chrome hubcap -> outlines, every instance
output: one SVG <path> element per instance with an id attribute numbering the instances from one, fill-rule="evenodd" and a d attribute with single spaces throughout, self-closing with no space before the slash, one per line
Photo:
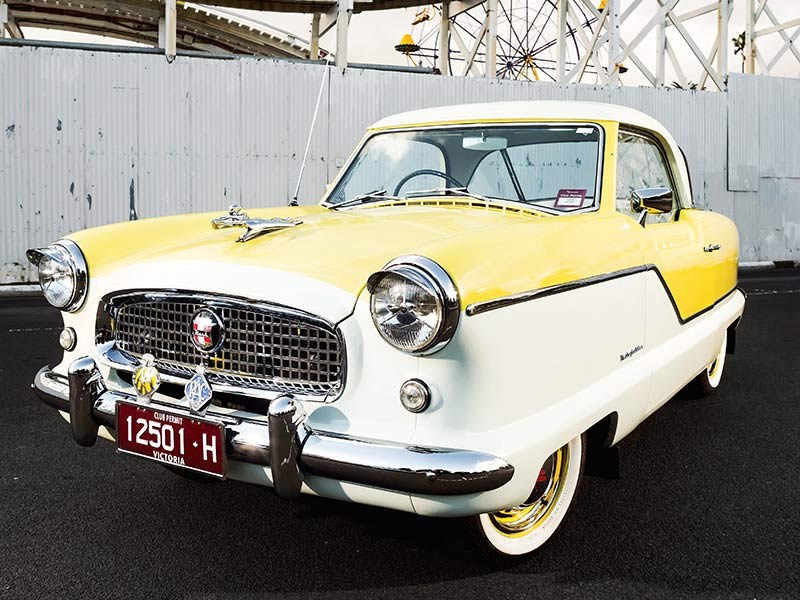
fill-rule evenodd
<path id="1" fill-rule="evenodd" d="M 568 446 L 564 446 L 549 457 L 542 466 L 531 494 L 524 504 L 489 514 L 492 523 L 496 530 L 506 536 L 513 537 L 524 535 L 538 527 L 547 517 L 558 499 L 562 490 L 569 461 L 569 451 Z"/>

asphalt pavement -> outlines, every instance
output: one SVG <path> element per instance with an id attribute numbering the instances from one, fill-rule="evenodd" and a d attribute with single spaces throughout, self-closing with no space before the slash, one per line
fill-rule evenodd
<path id="1" fill-rule="evenodd" d="M 60 415 L 34 398 L 29 386 L 35 371 L 58 358 L 59 314 L 38 299 L 0 299 L 0 597 L 127 598 L 393 597 L 398 598 L 800 598 L 800 290 L 800 269 L 748 272 L 740 282 L 749 294 L 735 354 L 727 359 L 721 389 L 709 400 L 677 396 L 621 443 L 622 477 L 618 480 L 584 477 L 576 505 L 552 543 L 529 560 L 508 570 L 491 569 L 476 559 L 456 520 L 433 519 L 317 498 L 284 501 L 265 488 L 233 482 L 202 484 L 186 481 L 151 462 L 116 454 L 114 445 L 100 441 L 93 449 L 77 447 Z"/>

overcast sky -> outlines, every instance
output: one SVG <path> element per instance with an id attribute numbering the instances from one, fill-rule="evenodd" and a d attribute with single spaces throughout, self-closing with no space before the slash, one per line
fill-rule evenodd
<path id="1" fill-rule="evenodd" d="M 435 25 L 436 19 L 415 27 L 411 26 L 418 9 L 410 8 L 378 12 L 361 13 L 353 16 L 349 32 L 350 61 L 355 62 L 394 64 L 407 64 L 407 58 L 393 48 L 405 33 L 412 33 L 416 41 Z M 311 14 L 263 13 L 241 11 L 246 15 L 290 31 L 304 38 L 310 37 Z M 715 12 L 684 23 L 686 28 L 695 39 L 703 52 L 707 54 L 714 41 L 717 29 Z M 703 69 L 673 27 L 667 33 L 689 81 L 697 81 Z M 729 70 L 740 71 L 742 62 L 740 56 L 734 56 L 734 49 L 730 39 L 744 30 L 745 23 L 744 9 L 748 0 L 735 0 L 726 47 L 729 55 Z M 621 26 L 621 36 L 629 42 L 656 12 L 656 0 L 645 0 Z M 800 0 L 769 0 L 769 6 L 782 23 L 800 17 Z M 654 72 L 656 61 L 655 34 L 651 32 L 636 49 L 637 56 Z M 800 75 L 800 63 L 787 51 L 771 74 L 796 77 Z M 27 29 L 27 37 L 77 41 L 88 37 L 68 33 Z M 772 34 L 758 41 L 759 47 L 770 60 L 782 43 L 780 34 Z M 708 4 L 710 0 L 680 0 L 675 12 L 682 14 Z M 623 83 L 637 85 L 647 83 L 629 62 L 630 72 L 623 76 Z M 335 28 L 322 38 L 322 46 L 335 52 Z M 667 83 L 678 78 L 667 60 Z M 756 26 L 758 30 L 771 25 L 765 14 Z M 630 4 L 630 0 L 622 0 L 623 11 Z M 435 38 L 431 38 L 427 45 L 433 45 Z M 791 36 L 796 30 L 790 29 L 787 33 Z M 536 0 L 530 0 L 529 5 L 534 6 Z M 800 46 L 800 35 L 795 44 Z"/>

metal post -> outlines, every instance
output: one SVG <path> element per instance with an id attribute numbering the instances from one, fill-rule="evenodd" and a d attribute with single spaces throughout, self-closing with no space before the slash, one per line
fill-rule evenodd
<path id="1" fill-rule="evenodd" d="M 5 36 L 6 23 L 8 22 L 8 7 L 5 3 L 4 0 L 0 0 L 0 38 L 4 38 Z"/>
<path id="2" fill-rule="evenodd" d="M 662 87 L 665 83 L 665 67 L 667 50 L 666 47 L 666 35 L 667 17 L 666 15 L 660 20 L 657 26 L 656 49 L 656 87 Z"/>
<path id="3" fill-rule="evenodd" d="M 718 46 L 717 50 L 718 54 L 718 72 L 720 77 L 723 81 L 727 81 L 728 71 L 728 55 L 727 48 L 729 31 L 728 27 L 730 15 L 729 10 L 729 0 L 720 0 L 718 12 Z"/>
<path id="4" fill-rule="evenodd" d="M 608 0 L 608 24 L 607 28 L 609 37 L 608 48 L 608 66 L 607 70 L 609 79 L 609 85 L 616 86 L 619 82 L 619 72 L 617 62 L 620 46 L 620 19 L 619 0 Z"/>
<path id="5" fill-rule="evenodd" d="M 321 13 L 314 13 L 312 18 L 311 31 L 311 38 L 309 60 L 319 60 L 319 45 L 320 29 Z"/>
<path id="6" fill-rule="evenodd" d="M 159 17 L 158 22 L 158 35 L 157 48 L 164 49 L 166 45 L 166 21 L 164 17 Z"/>
<path id="7" fill-rule="evenodd" d="M 488 0 L 487 5 L 487 20 L 486 43 L 485 72 L 485 78 L 496 78 L 497 35 L 497 16 L 498 0 Z"/>
<path id="8" fill-rule="evenodd" d="M 166 32 L 164 49 L 167 59 L 171 61 L 177 54 L 176 46 L 177 42 L 177 21 L 176 0 L 166 0 L 165 9 Z"/>
<path id="9" fill-rule="evenodd" d="M 350 16 L 352 11 L 352 0 L 339 0 L 337 7 L 336 36 L 336 67 L 343 70 L 346 68 L 348 60 L 348 33 Z"/>
<path id="10" fill-rule="evenodd" d="M 747 0 L 747 10 L 745 36 L 745 46 L 744 50 L 745 56 L 745 72 L 748 74 L 755 74 L 755 55 L 756 51 L 754 35 L 755 23 L 755 0 Z"/>
<path id="11" fill-rule="evenodd" d="M 439 66 L 441 74 L 446 76 L 450 74 L 449 63 L 449 48 L 450 26 L 450 7 L 449 0 L 442 1 L 439 36 Z"/>
<path id="12" fill-rule="evenodd" d="M 566 39 L 568 0 L 558 0 L 558 22 L 557 55 L 557 73 L 556 78 L 558 82 L 563 82 L 566 74 Z"/>

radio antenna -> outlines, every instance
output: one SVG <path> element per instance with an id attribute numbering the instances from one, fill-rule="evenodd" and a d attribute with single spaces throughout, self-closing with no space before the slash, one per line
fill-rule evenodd
<path id="1" fill-rule="evenodd" d="M 321 102 L 322 94 L 325 86 L 325 82 L 329 72 L 330 62 L 330 53 L 326 57 L 325 67 L 316 102 L 316 104 L 312 120 L 298 177 L 293 197 L 289 202 L 289 206 L 298 206 L 298 196 L 300 187 L 306 164 L 311 141 Z"/>

